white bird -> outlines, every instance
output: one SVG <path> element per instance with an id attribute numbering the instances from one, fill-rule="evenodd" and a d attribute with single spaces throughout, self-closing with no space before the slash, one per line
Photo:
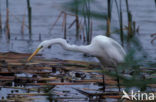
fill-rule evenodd
<path id="1" fill-rule="evenodd" d="M 40 43 L 36 50 L 34 52 L 28 59 L 27 61 L 30 61 L 32 58 L 34 56 L 40 51 L 48 47 L 49 46 L 56 44 L 58 44 L 60 45 L 66 50 L 72 51 L 85 53 L 96 57 L 100 62 L 103 66 L 110 65 L 115 65 L 124 61 L 124 58 L 126 54 L 122 46 L 116 41 L 111 38 L 101 35 L 97 35 L 99 36 L 95 36 L 92 40 L 90 45 L 80 45 L 82 46 L 72 45 L 68 44 L 65 39 L 59 38 L 48 40 L 46 40 Z"/>
<path id="2" fill-rule="evenodd" d="M 100 62 L 102 64 L 102 68 L 104 66 L 115 66 L 119 63 L 123 62 L 125 57 L 126 53 L 121 45 L 116 41 L 111 38 L 101 35 L 95 36 L 92 40 L 90 45 L 80 45 L 82 46 L 72 45 L 68 44 L 65 39 L 59 38 L 48 40 L 46 40 L 40 43 L 36 50 L 34 52 L 28 59 L 27 61 L 30 61 L 32 58 L 34 56 L 40 51 L 52 45 L 57 44 L 61 45 L 65 50 L 76 51 L 76 52 L 80 52 L 92 55 L 96 57 Z M 117 76 L 117 79 L 119 90 L 120 91 L 119 79 Z M 103 76 L 103 81 L 104 79 L 104 74 Z M 105 91 L 105 86 L 104 89 Z"/>

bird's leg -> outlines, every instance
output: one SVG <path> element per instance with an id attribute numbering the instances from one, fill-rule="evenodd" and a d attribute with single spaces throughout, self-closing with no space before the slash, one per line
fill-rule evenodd
<path id="1" fill-rule="evenodd" d="M 103 73 L 103 92 L 105 92 L 105 77 Z"/>
<path id="2" fill-rule="evenodd" d="M 117 78 L 117 85 L 120 93 L 120 88 L 121 90 L 120 85 L 119 75 L 118 72 L 117 67 L 115 67 Z"/>
<path id="3" fill-rule="evenodd" d="M 102 73 L 103 83 L 103 91 L 104 93 L 106 88 L 105 83 L 105 77 L 104 73 Z M 105 66 L 101 65 L 102 70 L 105 68 L 103 67 Z"/>

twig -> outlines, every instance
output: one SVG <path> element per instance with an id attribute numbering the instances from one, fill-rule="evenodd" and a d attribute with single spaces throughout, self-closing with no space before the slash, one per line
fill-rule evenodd
<path id="1" fill-rule="evenodd" d="M 155 39 L 156 41 L 156 37 L 153 36 L 156 36 L 156 33 L 153 33 L 152 35 L 151 33 L 151 37 L 155 37 L 151 40 L 151 44 L 155 43 L 154 42 Z"/>
<path id="2" fill-rule="evenodd" d="M 64 13 L 64 16 L 62 25 L 64 29 L 64 39 L 66 39 L 66 19 L 67 15 L 68 14 Z"/>
<path id="3" fill-rule="evenodd" d="M 23 18 L 21 28 L 21 33 L 23 37 L 24 31 L 25 20 L 25 16 L 26 16 L 24 13 Z"/>
<path id="4" fill-rule="evenodd" d="M 73 21 L 69 26 L 68 29 L 69 29 L 73 26 L 76 21 L 76 19 L 74 20 Z"/>
<path id="5" fill-rule="evenodd" d="M 79 18 L 77 14 L 76 16 L 76 35 L 77 39 L 79 35 Z"/>
<path id="6" fill-rule="evenodd" d="M 49 31 L 49 34 L 51 32 L 58 21 L 61 16 L 61 15 L 65 12 L 61 11 L 56 20 L 52 26 Z"/>
<path id="7" fill-rule="evenodd" d="M 156 37 L 155 37 L 151 40 L 151 44 L 154 44 L 154 40 L 156 40 Z"/>
<path id="8" fill-rule="evenodd" d="M 23 23 L 23 21 L 22 21 L 17 17 L 15 15 L 11 14 L 11 16 L 15 18 L 19 23 Z M 28 25 L 24 23 L 24 26 L 28 28 L 29 30 L 29 26 Z"/>

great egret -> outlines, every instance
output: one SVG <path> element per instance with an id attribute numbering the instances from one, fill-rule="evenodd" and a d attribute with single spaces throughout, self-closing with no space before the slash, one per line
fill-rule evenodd
<path id="1" fill-rule="evenodd" d="M 117 42 L 111 38 L 101 35 L 97 35 L 99 36 L 95 36 L 92 40 L 90 45 L 80 45 L 82 46 L 72 45 L 68 44 L 65 39 L 59 38 L 48 40 L 46 40 L 40 43 L 36 50 L 34 52 L 28 59 L 27 61 L 30 61 L 32 58 L 34 56 L 40 51 L 48 47 L 49 46 L 56 44 L 58 44 L 62 46 L 65 50 L 76 51 L 76 52 L 80 52 L 92 55 L 96 57 L 98 60 L 99 58 L 100 63 L 105 66 L 106 65 L 116 65 L 118 63 L 123 62 L 124 58 L 126 54 L 122 46 Z"/>
<path id="2" fill-rule="evenodd" d="M 126 54 L 122 46 L 116 41 L 111 38 L 101 35 L 97 35 L 99 36 L 94 37 L 92 40 L 90 45 L 80 45 L 82 46 L 72 45 L 68 44 L 65 39 L 59 38 L 48 40 L 44 40 L 46 41 L 41 42 L 33 54 L 29 57 L 27 61 L 30 61 L 34 55 L 35 56 L 40 50 L 42 50 L 48 47 L 49 46 L 56 44 L 58 44 L 60 45 L 66 50 L 74 51 L 79 52 L 85 53 L 95 56 L 100 62 L 103 66 L 109 65 L 110 66 L 115 66 L 119 63 L 124 61 L 124 58 Z"/>

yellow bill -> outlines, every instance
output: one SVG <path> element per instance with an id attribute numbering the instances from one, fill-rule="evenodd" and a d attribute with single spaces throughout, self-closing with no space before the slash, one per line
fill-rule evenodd
<path id="1" fill-rule="evenodd" d="M 27 60 L 28 61 L 30 61 L 32 58 L 34 56 L 39 52 L 41 48 L 37 48 L 33 53 Z"/>

